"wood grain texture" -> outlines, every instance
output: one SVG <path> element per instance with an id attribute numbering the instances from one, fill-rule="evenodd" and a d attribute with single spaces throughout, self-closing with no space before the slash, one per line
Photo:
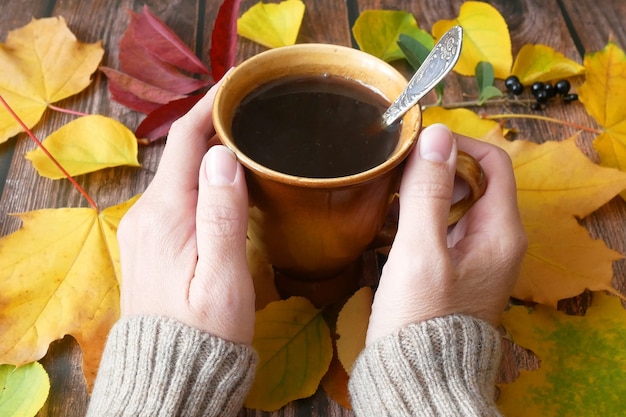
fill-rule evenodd
<path id="1" fill-rule="evenodd" d="M 491 0 L 491 4 L 502 13 L 510 28 L 514 56 L 525 43 L 547 44 L 575 61 L 582 62 L 584 52 L 602 49 L 611 35 L 623 49 L 626 45 L 626 4 L 621 0 L 608 0 L 599 5 L 597 0 Z M 102 64 L 117 68 L 117 45 L 130 20 L 126 9 L 140 11 L 145 1 L 133 0 L 59 0 L 53 1 L 25 0 L 16 7 L 3 7 L 0 16 L 0 39 L 4 40 L 8 30 L 25 25 L 33 17 L 64 16 L 71 30 L 85 43 L 102 40 L 106 53 Z M 24 134 L 0 146 L 0 181 L 4 186 L 0 200 L 0 237 L 18 229 L 19 221 L 7 214 L 51 207 L 75 207 L 88 205 L 79 193 L 65 180 L 54 181 L 41 178 L 22 155 L 34 146 Z M 350 27 L 356 13 L 369 9 L 388 9 L 405 10 L 414 14 L 420 27 L 429 32 L 436 21 L 457 17 L 462 0 L 435 1 L 425 0 L 305 0 L 307 7 L 298 42 L 318 42 L 351 45 Z M 51 376 L 52 388 L 50 398 L 38 416 L 81 416 L 85 414 L 88 398 L 80 367 L 82 354 L 73 338 L 67 337 L 52 344 L 43 364 Z M 115 168 L 77 177 L 79 181 L 102 208 L 124 201 L 145 190 L 156 170 L 165 141 L 160 141 L 151 146 L 140 148 L 141 168 Z M 147 0 L 146 4 L 178 34 L 208 64 L 212 28 L 221 0 Z M 112 101 L 107 91 L 106 78 L 98 72 L 88 90 L 57 104 L 70 109 L 110 116 L 134 129 L 143 117 Z M 626 254 L 626 202 L 618 198 L 581 221 L 593 237 L 604 239 L 608 246 Z M 348 417 L 354 415 L 340 406 L 319 389 L 312 398 L 296 401 L 273 413 L 243 409 L 239 417 L 304 416 Z M 576 128 L 516 118 L 508 123 L 517 130 L 516 139 L 527 139 L 540 143 L 550 140 L 563 140 L 577 133 Z M 539 363 L 532 353 L 506 342 L 500 381 L 513 381 L 520 369 L 535 369 Z M 590 127 L 598 127 L 579 102 L 568 106 L 551 106 L 541 114 Z M 445 104 L 476 95 L 475 82 L 472 78 L 453 75 L 446 80 Z M 74 117 L 48 111 L 34 131 L 42 139 Z M 583 313 L 591 297 L 585 294 L 559 304 L 561 309 L 573 314 Z M 239 37 L 237 63 L 266 48 Z M 615 285 L 626 294 L 626 260 L 614 263 Z M 530 113 L 528 108 L 503 104 L 489 107 L 489 113 Z M 593 133 L 581 132 L 577 141 L 591 158 L 596 158 L 592 145 Z M 365 258 L 370 268 L 369 281 L 375 283 L 378 267 L 376 258 L 369 253 Z M 258 1 L 242 0 L 241 13 Z M 406 65 L 397 62 L 399 68 L 406 71 Z"/>

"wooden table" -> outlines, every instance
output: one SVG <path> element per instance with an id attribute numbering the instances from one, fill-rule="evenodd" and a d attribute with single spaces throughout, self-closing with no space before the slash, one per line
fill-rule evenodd
<path id="1" fill-rule="evenodd" d="M 492 4 L 502 13 L 510 27 L 514 54 L 526 43 L 545 43 L 570 58 L 582 63 L 583 53 L 603 49 L 611 35 L 622 48 L 626 47 L 626 4 L 621 0 L 492 0 Z M 117 46 L 129 20 L 126 9 L 140 10 L 144 1 L 122 0 L 25 0 L 16 4 L 5 0 L 0 10 L 0 39 L 4 40 L 9 30 L 25 25 L 34 17 L 63 16 L 71 29 L 82 42 L 103 41 L 106 52 L 103 65 L 117 67 Z M 87 206 L 86 202 L 66 180 L 53 181 L 40 178 L 23 155 L 34 146 L 23 133 L 0 146 L 0 237 L 19 229 L 19 221 L 7 214 L 46 208 Z M 422 28 L 429 31 L 436 20 L 454 18 L 458 13 L 462 0 L 435 1 L 423 0 L 305 0 L 307 9 L 298 41 L 353 45 L 350 28 L 360 12 L 367 9 L 399 9 L 412 12 Z M 48 354 L 42 361 L 50 375 L 52 386 L 49 399 L 39 416 L 78 416 L 84 414 L 88 399 L 80 368 L 80 352 L 71 336 L 52 344 Z M 212 26 L 221 0 L 146 0 L 146 4 L 207 62 Z M 144 190 L 152 177 L 163 148 L 163 141 L 148 147 L 141 147 L 139 157 L 145 169 L 116 168 L 78 177 L 80 184 L 104 207 L 119 203 Z M 105 76 L 97 72 L 94 83 L 84 92 L 61 103 L 65 107 L 84 112 L 108 115 L 135 129 L 142 116 L 112 101 L 107 93 Z M 624 231 L 626 204 L 618 197 L 582 221 L 594 237 L 602 237 L 610 247 L 626 254 L 626 235 Z M 316 396 L 290 404 L 275 414 L 242 409 L 240 416 L 352 416 L 351 412 L 343 409 L 319 390 Z M 509 124 L 519 130 L 519 137 L 540 140 L 569 138 L 575 132 L 568 127 L 512 119 Z M 581 106 L 551 106 L 545 111 L 546 115 L 588 126 L 597 126 Z M 507 351 L 502 373 L 502 379 L 512 378 L 518 366 L 533 366 L 533 359 L 519 349 Z M 34 132 L 42 138 L 72 119 L 68 116 L 48 111 Z M 453 75 L 447 79 L 446 96 L 459 98 L 463 92 L 475 92 L 474 80 Z M 238 62 L 260 51 L 264 48 L 240 38 Z M 616 285 L 623 289 L 626 278 L 626 262 L 620 261 L 615 264 Z M 561 307 L 576 311 L 584 308 L 585 296 L 563 303 Z M 593 134 L 582 132 L 581 139 L 590 155 Z M 242 11 L 250 7 L 258 0 L 243 0 Z M 491 109 L 500 113 L 515 110 L 509 108 Z"/>

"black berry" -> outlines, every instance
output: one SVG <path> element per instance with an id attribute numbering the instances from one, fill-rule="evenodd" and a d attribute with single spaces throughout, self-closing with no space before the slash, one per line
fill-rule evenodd
<path id="1" fill-rule="evenodd" d="M 534 97 L 537 97 L 537 94 L 545 89 L 545 86 L 543 82 L 534 82 L 531 86 L 531 92 Z"/>
<path id="2" fill-rule="evenodd" d="M 505 86 L 507 90 L 508 91 L 512 92 L 512 86 L 515 84 L 520 84 L 519 78 L 513 74 L 505 79 Z"/>
<path id="3" fill-rule="evenodd" d="M 566 103 L 570 103 L 573 101 L 579 100 L 578 99 L 578 94 L 568 94 L 564 96 L 563 97 L 563 102 Z"/>
<path id="4" fill-rule="evenodd" d="M 571 87 L 570 82 L 567 80 L 561 80 L 556 83 L 555 88 L 558 93 L 562 96 L 566 96 L 568 94 Z"/>
<path id="5" fill-rule="evenodd" d="M 520 83 L 518 83 L 513 85 L 510 91 L 515 95 L 521 95 L 523 92 L 524 88 L 522 84 Z"/>
<path id="6" fill-rule="evenodd" d="M 541 103 L 537 102 L 535 102 L 531 104 L 531 109 L 534 110 L 541 110 L 542 108 L 542 107 Z"/>
<path id="7" fill-rule="evenodd" d="M 548 99 L 555 97 L 557 93 L 556 88 L 550 83 L 546 83 L 544 87 L 544 91 L 546 92 Z"/>
<path id="8" fill-rule="evenodd" d="M 549 98 L 548 94 L 546 90 L 540 90 L 535 93 L 535 97 L 538 103 L 542 103 L 542 104 L 547 102 Z"/>

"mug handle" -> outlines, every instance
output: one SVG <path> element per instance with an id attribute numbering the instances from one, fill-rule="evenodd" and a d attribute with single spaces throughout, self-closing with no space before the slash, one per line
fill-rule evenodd
<path id="1" fill-rule="evenodd" d="M 462 151 L 458 151 L 457 162 L 456 175 L 468 183 L 469 189 L 469 193 L 461 200 L 455 203 L 451 206 L 448 218 L 448 225 L 451 226 L 458 222 L 484 193 L 487 185 L 487 180 L 484 172 L 477 160 L 467 153 Z M 396 199 L 382 228 L 374 240 L 367 249 L 378 249 L 391 246 L 397 232 L 398 222 L 398 208 Z"/>
<path id="2" fill-rule="evenodd" d="M 482 168 L 475 158 L 463 151 L 458 151 L 457 162 L 456 175 L 465 181 L 469 186 L 469 192 L 467 196 L 451 206 L 447 224 L 450 226 L 458 222 L 480 197 L 484 194 L 487 184 L 486 177 Z"/>

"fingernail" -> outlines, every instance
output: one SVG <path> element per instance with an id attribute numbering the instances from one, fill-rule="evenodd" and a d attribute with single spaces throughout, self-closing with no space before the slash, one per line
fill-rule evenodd
<path id="1" fill-rule="evenodd" d="M 453 137 L 451 132 L 444 124 L 435 124 L 430 126 L 429 126 L 422 131 L 418 143 L 421 157 L 424 159 L 435 162 L 446 162 L 450 157 L 453 146 Z"/>
<path id="2" fill-rule="evenodd" d="M 208 180 L 210 185 L 221 186 L 233 184 L 235 180 L 238 166 L 236 157 L 234 153 L 226 147 L 221 145 L 217 145 L 210 148 L 208 152 L 208 156 L 206 166 Z"/>

